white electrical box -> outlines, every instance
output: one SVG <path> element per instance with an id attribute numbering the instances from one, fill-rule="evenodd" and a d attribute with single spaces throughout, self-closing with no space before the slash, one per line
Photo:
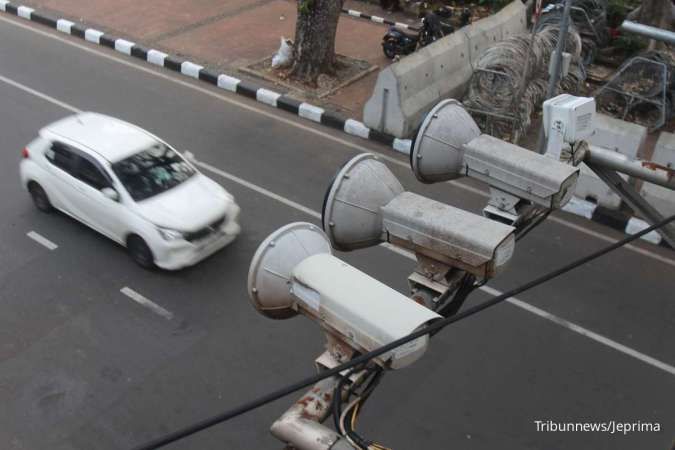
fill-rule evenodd
<path id="1" fill-rule="evenodd" d="M 563 141 L 569 143 L 585 139 L 591 136 L 594 131 L 594 122 L 596 111 L 595 99 L 587 97 L 578 97 L 568 94 L 562 94 L 544 102 L 543 107 L 543 111 L 544 129 L 547 136 L 554 125 L 559 122 L 562 127 L 555 127 L 563 132 Z"/>

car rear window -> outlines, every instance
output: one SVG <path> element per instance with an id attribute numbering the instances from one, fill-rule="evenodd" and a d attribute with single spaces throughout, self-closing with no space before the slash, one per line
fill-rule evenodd
<path id="1" fill-rule="evenodd" d="M 166 191 L 182 183 L 195 174 L 195 170 L 179 155 L 171 148 L 162 143 L 157 143 L 151 147 L 135 154 L 125 159 L 112 164 L 112 169 L 121 182 L 135 201 L 144 200 Z"/>

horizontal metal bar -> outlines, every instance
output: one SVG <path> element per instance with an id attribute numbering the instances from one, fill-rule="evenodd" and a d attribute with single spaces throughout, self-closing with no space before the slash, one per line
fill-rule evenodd
<path id="1" fill-rule="evenodd" d="M 671 189 L 675 190 L 675 169 L 664 166 L 648 161 L 631 159 L 620 153 L 592 145 L 590 145 L 585 157 L 585 161 L 607 168 Z"/>
<path id="2" fill-rule="evenodd" d="M 675 33 L 659 28 L 628 21 L 623 21 L 621 28 L 622 30 L 637 34 L 653 39 L 669 43 L 670 44 L 675 44 Z"/>

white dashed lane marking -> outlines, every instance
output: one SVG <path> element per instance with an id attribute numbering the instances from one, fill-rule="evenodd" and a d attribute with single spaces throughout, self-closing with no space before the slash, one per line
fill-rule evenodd
<path id="1" fill-rule="evenodd" d="M 155 313 L 163 317 L 168 320 L 170 320 L 173 318 L 173 314 L 169 311 L 160 306 L 128 287 L 125 287 L 120 290 L 120 292 L 139 304 L 151 310 Z"/>
<path id="2" fill-rule="evenodd" d="M 34 231 L 31 231 L 27 233 L 28 237 L 50 250 L 54 250 L 58 248 L 58 245 Z"/>

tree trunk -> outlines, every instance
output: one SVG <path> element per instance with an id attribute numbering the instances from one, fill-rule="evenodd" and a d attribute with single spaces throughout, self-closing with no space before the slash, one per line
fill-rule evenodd
<path id="1" fill-rule="evenodd" d="M 294 62 L 289 75 L 307 82 L 315 83 L 319 73 L 334 74 L 335 70 L 335 39 L 337 26 L 344 0 L 298 0 L 298 14 L 296 24 L 294 51 Z"/>
<path id="2" fill-rule="evenodd" d="M 671 0 L 643 0 L 642 4 L 639 8 L 637 20 L 640 24 L 648 25 L 668 30 L 672 30 L 673 26 L 673 8 Z M 649 45 L 649 50 L 654 49 L 657 44 L 654 40 L 650 40 Z M 661 43 L 658 45 L 661 46 L 665 44 Z"/>

